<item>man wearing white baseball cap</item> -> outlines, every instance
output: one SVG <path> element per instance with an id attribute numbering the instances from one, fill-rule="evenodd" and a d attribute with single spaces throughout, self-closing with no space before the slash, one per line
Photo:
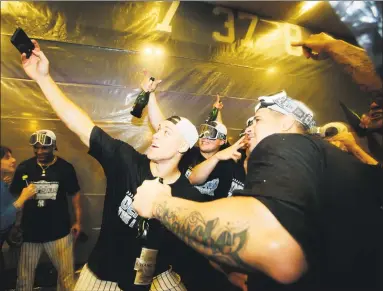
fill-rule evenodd
<path id="1" fill-rule="evenodd" d="M 54 154 L 56 148 L 56 136 L 52 130 L 38 130 L 30 136 L 29 145 L 33 147 L 35 157 L 23 161 L 17 168 L 9 191 L 15 195 L 19 195 L 25 186 L 32 183 L 36 188 L 36 197 L 26 202 L 23 208 L 21 226 L 23 230 L 23 242 L 20 255 L 16 289 L 22 291 L 29 291 L 33 289 L 35 273 L 39 260 L 43 251 L 47 253 L 58 273 L 58 282 L 59 290 L 73 290 L 74 284 L 73 235 L 76 239 L 81 230 L 81 220 L 80 189 L 74 167 L 68 162 Z M 68 200 L 71 200 L 76 218 L 75 222 L 72 226 L 68 207 Z"/>
<path id="2" fill-rule="evenodd" d="M 138 188 L 133 207 L 141 216 L 157 219 L 182 240 L 212 260 L 249 272 L 248 290 L 382 290 L 383 252 L 383 230 L 381 187 L 375 182 L 381 180 L 380 174 L 375 167 L 362 163 L 354 157 L 340 150 L 323 139 L 305 134 L 315 124 L 312 111 L 303 103 L 290 98 L 284 91 L 270 96 L 260 97 L 252 125 L 246 129 L 252 151 L 249 158 L 245 189 L 237 191 L 233 196 L 237 196 L 206 203 L 197 203 L 171 197 L 167 186 L 146 181 Z"/>
<path id="3" fill-rule="evenodd" d="M 172 234 L 154 221 L 149 221 L 149 236 L 154 233 L 159 234 L 158 241 L 162 241 L 157 248 L 158 253 L 153 280 L 145 272 L 153 269 L 144 267 L 148 264 L 140 255 L 143 245 L 141 240 L 137 239 L 137 231 L 140 227 L 142 221 L 132 207 L 132 201 L 139 186 L 147 179 L 161 178 L 163 183 L 169 185 L 173 196 L 194 200 L 200 199 L 200 195 L 180 172 L 178 168 L 178 163 L 184 153 L 194 146 L 198 139 L 198 132 L 192 123 L 184 117 L 173 116 L 161 122 L 154 135 L 146 155 L 140 154 L 130 145 L 124 142 L 113 138 L 93 123 L 89 116 L 71 101 L 59 88 L 49 74 L 49 63 L 37 42 L 33 40 L 35 47 L 32 56 L 28 59 L 22 54 L 22 64 L 27 75 L 38 83 L 47 99 L 59 117 L 81 140 L 89 149 L 89 154 L 95 158 L 103 167 L 107 182 L 102 223 L 98 241 L 81 273 L 75 289 L 79 291 L 90 290 L 135 290 L 143 287 L 135 284 L 151 285 L 154 290 L 185 291 L 181 276 L 177 275 L 177 268 L 183 264 L 191 264 L 195 253 L 180 241 L 174 238 Z M 139 277 L 143 271 L 145 276 Z M 145 282 L 140 281 L 145 277 Z"/>

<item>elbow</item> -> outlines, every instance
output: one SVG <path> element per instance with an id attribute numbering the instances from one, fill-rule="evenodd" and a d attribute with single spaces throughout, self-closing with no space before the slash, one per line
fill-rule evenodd
<path id="1" fill-rule="evenodd" d="M 193 173 L 192 172 L 188 178 L 189 182 L 193 185 L 197 185 L 198 184 L 197 182 L 196 175 Z"/>
<path id="2" fill-rule="evenodd" d="M 281 243 L 274 241 L 269 243 L 268 250 L 268 255 L 269 259 L 268 262 L 267 271 L 268 275 L 278 282 L 282 284 L 291 284 L 299 280 L 302 276 L 307 270 L 307 265 L 305 257 L 303 252 L 301 248 L 295 241 L 286 243 L 286 242 Z"/>

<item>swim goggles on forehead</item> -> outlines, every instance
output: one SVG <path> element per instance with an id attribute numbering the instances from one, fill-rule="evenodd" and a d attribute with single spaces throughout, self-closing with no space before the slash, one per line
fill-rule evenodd
<path id="1" fill-rule="evenodd" d="M 201 124 L 199 130 L 199 138 L 204 138 L 212 140 L 219 139 L 226 140 L 226 135 L 220 132 L 214 127 L 208 124 Z"/>
<path id="2" fill-rule="evenodd" d="M 50 146 L 54 144 L 56 142 L 52 138 L 45 133 L 35 133 L 31 135 L 29 142 L 29 144 L 33 146 L 34 145 L 38 143 L 39 143 L 43 146 Z"/>

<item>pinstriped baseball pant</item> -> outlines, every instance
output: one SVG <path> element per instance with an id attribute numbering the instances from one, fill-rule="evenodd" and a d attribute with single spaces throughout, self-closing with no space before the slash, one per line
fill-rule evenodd
<path id="1" fill-rule="evenodd" d="M 74 291 L 122 291 L 115 282 L 103 281 L 97 278 L 90 270 L 86 264 L 82 270 L 79 278 L 76 284 Z M 153 281 L 151 286 L 150 291 L 187 291 L 181 280 L 180 276 L 171 270 L 171 269 L 160 274 L 153 278 Z"/>
<path id="2" fill-rule="evenodd" d="M 57 288 L 58 291 L 71 291 L 74 287 L 74 274 L 73 251 L 73 242 L 72 233 L 62 238 L 54 241 L 43 243 L 36 243 L 24 242 L 21 248 L 21 250 L 18 268 L 18 275 L 16 287 L 16 291 L 31 291 L 33 288 L 35 276 L 35 270 L 43 250 L 44 249 L 52 262 L 58 273 Z"/>

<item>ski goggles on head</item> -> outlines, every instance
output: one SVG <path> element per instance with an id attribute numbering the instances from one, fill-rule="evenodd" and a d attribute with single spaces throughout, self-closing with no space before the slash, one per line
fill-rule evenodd
<path id="1" fill-rule="evenodd" d="M 50 146 L 55 144 L 55 140 L 51 137 L 49 136 L 45 133 L 35 133 L 31 135 L 29 142 L 30 145 L 33 146 L 39 143 L 43 146 Z"/>
<path id="2" fill-rule="evenodd" d="M 208 124 L 202 124 L 199 129 L 199 138 L 203 138 L 213 140 L 219 139 L 226 140 L 226 135 L 220 132 L 214 127 Z"/>

